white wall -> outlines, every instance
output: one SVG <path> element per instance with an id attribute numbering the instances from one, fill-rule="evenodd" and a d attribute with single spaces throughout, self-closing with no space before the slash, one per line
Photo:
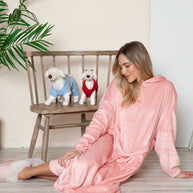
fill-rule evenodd
<path id="1" fill-rule="evenodd" d="M 137 40 L 143 42 L 148 49 L 150 44 L 150 0 L 104 0 L 83 0 L 79 1 L 71 0 L 59 0 L 55 1 L 51 0 L 34 0 L 28 2 L 28 8 L 36 14 L 40 21 L 44 22 L 48 22 L 55 25 L 52 36 L 47 39 L 55 43 L 51 50 L 69 50 L 118 49 L 126 42 Z M 35 114 L 31 113 L 29 109 L 30 102 L 28 89 L 26 72 L 22 69 L 18 72 L 14 70 L 10 72 L 3 66 L 0 70 L 0 86 L 1 90 L 0 95 L 0 118 L 2 122 L 2 139 L 0 139 L 3 147 L 29 147 L 31 137 L 35 120 Z M 50 140 L 50 146 L 72 146 L 80 140 L 80 129 L 75 128 L 71 128 L 54 132 Z M 12 9 L 16 6 L 19 1 L 7 0 Z"/>
<path id="2" fill-rule="evenodd" d="M 190 139 L 191 133 L 193 130 L 193 117 L 192 119 L 193 111 L 193 89 L 192 85 L 193 81 L 193 58 L 192 60 L 193 52 L 193 0 L 151 0 L 151 54 L 156 73 L 160 73 L 164 75 L 173 82 L 176 88 L 178 95 L 177 117 L 178 121 L 178 128 L 176 145 L 182 147 L 187 147 Z"/>

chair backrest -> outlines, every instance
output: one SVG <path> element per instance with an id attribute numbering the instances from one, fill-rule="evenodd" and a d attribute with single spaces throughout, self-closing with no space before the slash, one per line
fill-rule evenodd
<path id="1" fill-rule="evenodd" d="M 115 56 L 117 52 L 116 50 L 108 50 L 104 51 L 96 50 L 94 51 L 52 51 L 44 53 L 37 51 L 29 52 L 25 52 L 24 54 L 26 58 L 27 64 L 27 71 L 30 91 L 31 103 L 32 107 L 35 104 L 39 104 L 46 100 L 49 94 L 50 90 L 50 84 L 49 80 L 46 80 L 45 75 L 47 68 L 52 67 L 58 67 L 66 73 L 70 74 L 77 80 L 80 91 L 82 86 L 82 81 L 81 76 L 85 69 L 94 69 L 97 76 L 97 80 L 99 87 L 97 99 L 99 101 L 105 90 L 109 84 L 113 77 L 111 73 L 112 66 Z M 32 65 L 32 68 L 29 66 Z"/>

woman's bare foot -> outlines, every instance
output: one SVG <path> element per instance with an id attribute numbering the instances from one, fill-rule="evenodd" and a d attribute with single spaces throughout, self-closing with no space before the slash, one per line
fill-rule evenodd
<path id="1" fill-rule="evenodd" d="M 54 173 L 53 174 L 49 168 L 49 162 L 36 166 L 32 167 L 25 167 L 20 173 L 19 171 L 18 178 L 19 180 L 23 180 L 28 179 L 32 177 L 37 177 L 53 180 L 55 181 L 57 178 L 57 177 Z"/>
<path id="2" fill-rule="evenodd" d="M 33 177 L 29 174 L 31 173 L 29 172 L 31 168 L 28 167 L 24 168 L 20 173 L 19 171 L 18 178 L 20 180 L 22 180 L 27 179 Z"/>

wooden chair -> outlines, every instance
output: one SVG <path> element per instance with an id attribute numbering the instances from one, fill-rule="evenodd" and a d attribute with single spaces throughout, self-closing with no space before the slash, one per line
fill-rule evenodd
<path id="1" fill-rule="evenodd" d="M 33 133 L 29 150 L 28 157 L 31 158 L 33 154 L 39 131 L 39 130 L 43 130 L 43 139 L 42 144 L 41 159 L 46 161 L 47 155 L 49 135 L 49 129 L 55 129 L 77 127 L 81 127 L 81 134 L 85 133 L 85 127 L 89 125 L 90 120 L 86 120 L 86 114 L 91 112 L 95 112 L 98 108 L 98 103 L 100 99 L 112 78 L 111 73 L 112 61 L 118 51 L 112 50 L 108 51 L 51 51 L 46 53 L 42 53 L 37 51 L 29 52 L 24 53 L 27 63 L 27 71 L 29 86 L 31 102 L 30 110 L 35 113 L 37 113 L 37 117 Z M 64 106 L 59 102 L 53 103 L 47 106 L 42 103 L 47 99 L 50 91 L 50 82 L 45 79 L 45 72 L 48 67 L 57 67 L 61 68 L 65 72 L 71 74 L 77 81 L 79 85 L 80 94 L 81 96 L 81 91 L 82 83 L 81 76 L 83 72 L 86 68 L 91 69 L 89 68 L 95 69 L 98 79 L 97 79 L 99 87 L 97 98 L 97 105 L 89 105 L 89 103 L 83 105 L 79 105 L 79 103 L 73 103 L 71 102 L 69 106 Z M 50 125 L 50 119 L 57 115 L 66 115 L 69 114 L 80 114 L 80 122 L 62 124 L 58 124 Z M 44 117 L 44 123 L 42 123 L 42 117 Z M 30 67 L 31 64 L 33 68 Z"/>

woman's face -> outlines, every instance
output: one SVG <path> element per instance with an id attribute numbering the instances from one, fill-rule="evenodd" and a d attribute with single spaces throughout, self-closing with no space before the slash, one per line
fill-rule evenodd
<path id="1" fill-rule="evenodd" d="M 124 54 L 120 54 L 118 57 L 118 63 L 120 67 L 122 75 L 127 79 L 129 83 L 131 83 L 135 81 L 139 76 L 140 78 L 140 70 L 135 66 L 137 65 L 132 64 L 129 60 Z"/>

